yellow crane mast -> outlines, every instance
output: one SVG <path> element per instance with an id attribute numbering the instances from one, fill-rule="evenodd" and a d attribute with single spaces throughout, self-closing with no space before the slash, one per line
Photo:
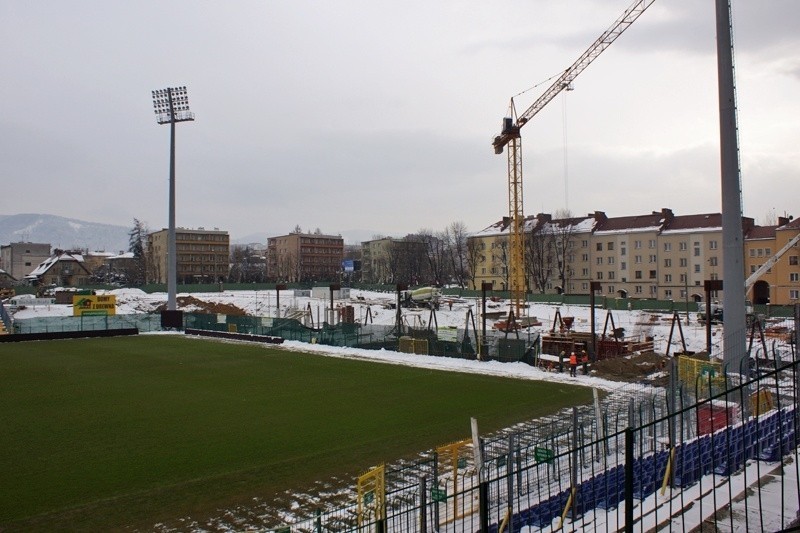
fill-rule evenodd
<path id="1" fill-rule="evenodd" d="M 571 66 L 564 71 L 542 95 L 524 112 L 517 117 L 514 107 L 513 98 L 511 102 L 511 117 L 504 117 L 501 134 L 494 138 L 493 145 L 496 154 L 501 154 L 508 145 L 509 222 L 510 226 L 508 276 L 512 307 L 515 317 L 519 317 L 525 298 L 526 285 L 525 281 L 524 264 L 522 160 L 520 129 L 558 94 L 569 87 L 571 83 L 585 68 L 623 33 L 655 0 L 636 0 L 625 11 Z"/>

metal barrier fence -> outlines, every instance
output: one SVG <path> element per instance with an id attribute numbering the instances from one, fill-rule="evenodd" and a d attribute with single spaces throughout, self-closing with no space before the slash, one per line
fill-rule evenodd
<path id="1" fill-rule="evenodd" d="M 671 390 L 631 387 L 607 397 L 599 406 L 577 408 L 520 430 L 479 440 L 480 453 L 476 454 L 470 440 L 439 447 L 417 463 L 381 473 L 386 483 L 380 498 L 373 492 L 359 492 L 356 503 L 295 521 L 274 531 L 444 532 L 611 531 L 739 530 L 746 531 L 779 531 L 795 525 L 800 507 L 800 472 L 798 468 L 798 364 L 793 358 L 788 363 L 776 356 L 775 368 L 755 373 L 750 380 L 728 375 L 718 392 L 709 395 L 711 384 L 702 385 L 699 380 L 717 378 L 706 373 L 694 384 L 679 383 Z"/>

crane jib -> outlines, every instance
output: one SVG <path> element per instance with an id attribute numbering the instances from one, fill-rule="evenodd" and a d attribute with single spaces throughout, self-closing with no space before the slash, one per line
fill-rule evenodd
<path id="1" fill-rule="evenodd" d="M 507 134 L 505 120 L 503 131 L 500 136 L 495 137 L 493 144 L 496 154 L 502 153 L 505 146 L 514 138 L 520 137 L 518 129 L 526 123 L 563 90 L 609 46 L 656 0 L 636 0 L 629 6 L 621 16 L 568 68 L 561 75 L 526 111 L 519 115 L 516 125 L 517 129 L 515 136 Z"/>

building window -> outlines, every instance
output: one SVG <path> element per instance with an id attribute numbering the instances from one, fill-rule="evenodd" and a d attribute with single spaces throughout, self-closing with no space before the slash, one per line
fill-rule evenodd
<path id="1" fill-rule="evenodd" d="M 790 299 L 795 300 L 796 300 L 800 299 L 800 290 L 793 289 L 789 291 Z"/>
<path id="2" fill-rule="evenodd" d="M 694 272 L 696 273 L 700 273 L 701 271 L 700 264 L 695 264 L 694 267 Z"/>
<path id="3" fill-rule="evenodd" d="M 671 260 L 672 259 L 668 258 L 664 260 L 664 266 L 667 267 L 671 267 Z"/>
<path id="4" fill-rule="evenodd" d="M 699 257 L 701 255 L 700 253 L 700 249 L 699 247 L 695 247 L 694 250 L 694 255 L 695 257 Z"/>
<path id="5" fill-rule="evenodd" d="M 642 256 L 640 255 L 636 255 L 635 258 L 635 263 L 637 264 L 641 264 L 642 262 Z"/>
<path id="6" fill-rule="evenodd" d="M 608 291 L 606 291 L 610 294 L 613 294 L 615 291 L 615 289 L 613 285 L 609 285 L 608 287 Z"/>
<path id="7" fill-rule="evenodd" d="M 749 251 L 749 256 L 752 258 L 754 258 L 756 255 L 755 249 L 753 248 L 752 247 Z"/>
<path id="8" fill-rule="evenodd" d="M 603 243 L 600 242 L 596 243 L 596 251 L 602 251 L 602 244 Z"/>
<path id="9" fill-rule="evenodd" d="M 757 257 L 763 257 L 763 249 L 759 248 L 758 250 L 757 248 Z"/>
<path id="10" fill-rule="evenodd" d="M 718 258 L 716 257 L 711 257 L 709 261 L 710 265 L 713 266 L 717 266 L 718 264 Z"/>
<path id="11" fill-rule="evenodd" d="M 635 279 L 642 279 L 642 271 L 635 271 Z"/>
<path id="12" fill-rule="evenodd" d="M 589 274 L 588 268 L 583 268 L 582 271 L 582 276 L 587 277 Z"/>
<path id="13" fill-rule="evenodd" d="M 789 265 L 793 266 L 797 266 L 799 264 L 798 261 L 798 256 L 789 256 Z"/>
<path id="14" fill-rule="evenodd" d="M 672 291 L 671 289 L 667 289 L 664 291 L 664 295 L 665 299 L 672 299 Z"/>
<path id="15" fill-rule="evenodd" d="M 688 262 L 687 258 L 680 258 L 679 263 L 681 268 L 682 267 L 687 267 L 688 263 Z"/>
<path id="16" fill-rule="evenodd" d="M 582 240 L 581 243 L 581 247 L 583 248 L 587 248 L 588 246 L 588 240 Z"/>
<path id="17" fill-rule="evenodd" d="M 642 286 L 640 285 L 636 285 L 634 288 L 635 295 L 636 294 L 642 294 Z"/>
<path id="18" fill-rule="evenodd" d="M 620 253 L 621 256 L 625 256 L 626 254 L 626 246 L 622 245 L 624 246 L 621 246 Z"/>
<path id="19" fill-rule="evenodd" d="M 611 280 L 615 279 L 615 272 L 613 271 L 609 271 L 608 274 L 608 279 Z"/>
<path id="20" fill-rule="evenodd" d="M 671 251 L 671 243 L 669 242 L 665 242 L 664 245 L 664 251 L 667 252 Z"/>
<path id="21" fill-rule="evenodd" d="M 794 273 L 790 273 L 790 282 L 796 282 L 800 281 L 800 273 L 792 272 Z"/>
<path id="22" fill-rule="evenodd" d="M 656 247 L 656 240 L 652 239 L 650 239 L 648 244 L 650 249 L 655 249 Z"/>
<path id="23" fill-rule="evenodd" d="M 680 242 L 679 245 L 679 250 L 682 251 L 686 251 L 688 247 L 687 243 L 685 242 Z"/>
<path id="24" fill-rule="evenodd" d="M 635 240 L 634 243 L 634 248 L 637 249 L 641 249 L 641 241 L 637 240 Z"/>
<path id="25" fill-rule="evenodd" d="M 709 243 L 709 248 L 712 250 L 716 250 L 717 248 L 717 241 L 715 240 L 711 240 Z"/>
<path id="26" fill-rule="evenodd" d="M 587 254 L 582 254 L 581 259 L 584 262 L 588 262 L 589 260 L 589 255 Z"/>
<path id="27" fill-rule="evenodd" d="M 598 280 L 602 280 L 603 278 L 603 272 L 598 272 L 597 274 L 597 278 Z"/>
<path id="28" fill-rule="evenodd" d="M 627 269 L 627 265 L 625 261 L 621 262 L 620 268 L 621 270 L 625 270 Z"/>
<path id="29" fill-rule="evenodd" d="M 649 279 L 657 279 L 657 274 L 655 270 L 650 270 L 649 273 Z"/>
<path id="30" fill-rule="evenodd" d="M 655 255 L 650 255 L 649 258 L 649 263 L 656 263 L 657 261 L 657 256 Z"/>
<path id="31" fill-rule="evenodd" d="M 664 282 L 667 283 L 671 283 L 672 281 L 672 275 L 670 274 L 665 274 L 664 278 Z"/>
<path id="32" fill-rule="evenodd" d="M 757 269 L 757 265 L 754 265 L 754 264 L 750 266 L 750 271 L 751 275 L 753 272 L 754 274 Z"/>
<path id="33" fill-rule="evenodd" d="M 607 245 L 607 250 L 609 251 L 613 251 L 614 249 L 614 243 L 612 242 L 608 242 Z"/>
<path id="34" fill-rule="evenodd" d="M 615 263 L 615 258 L 612 256 L 607 258 L 607 264 L 609 264 L 610 265 Z"/>

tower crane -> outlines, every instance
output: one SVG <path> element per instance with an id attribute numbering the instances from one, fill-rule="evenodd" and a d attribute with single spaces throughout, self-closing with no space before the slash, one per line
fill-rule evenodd
<path id="1" fill-rule="evenodd" d="M 508 177 L 510 234 L 509 245 L 509 266 L 508 279 L 514 317 L 518 317 L 525 298 L 525 286 L 524 263 L 522 170 L 520 129 L 562 91 L 571 87 L 571 82 L 629 27 L 655 0 L 635 0 L 625 11 L 580 57 L 557 78 L 552 84 L 527 110 L 517 116 L 512 97 L 511 104 L 511 117 L 504 117 L 501 134 L 494 138 L 493 145 L 496 154 L 501 154 L 508 145 Z"/>

